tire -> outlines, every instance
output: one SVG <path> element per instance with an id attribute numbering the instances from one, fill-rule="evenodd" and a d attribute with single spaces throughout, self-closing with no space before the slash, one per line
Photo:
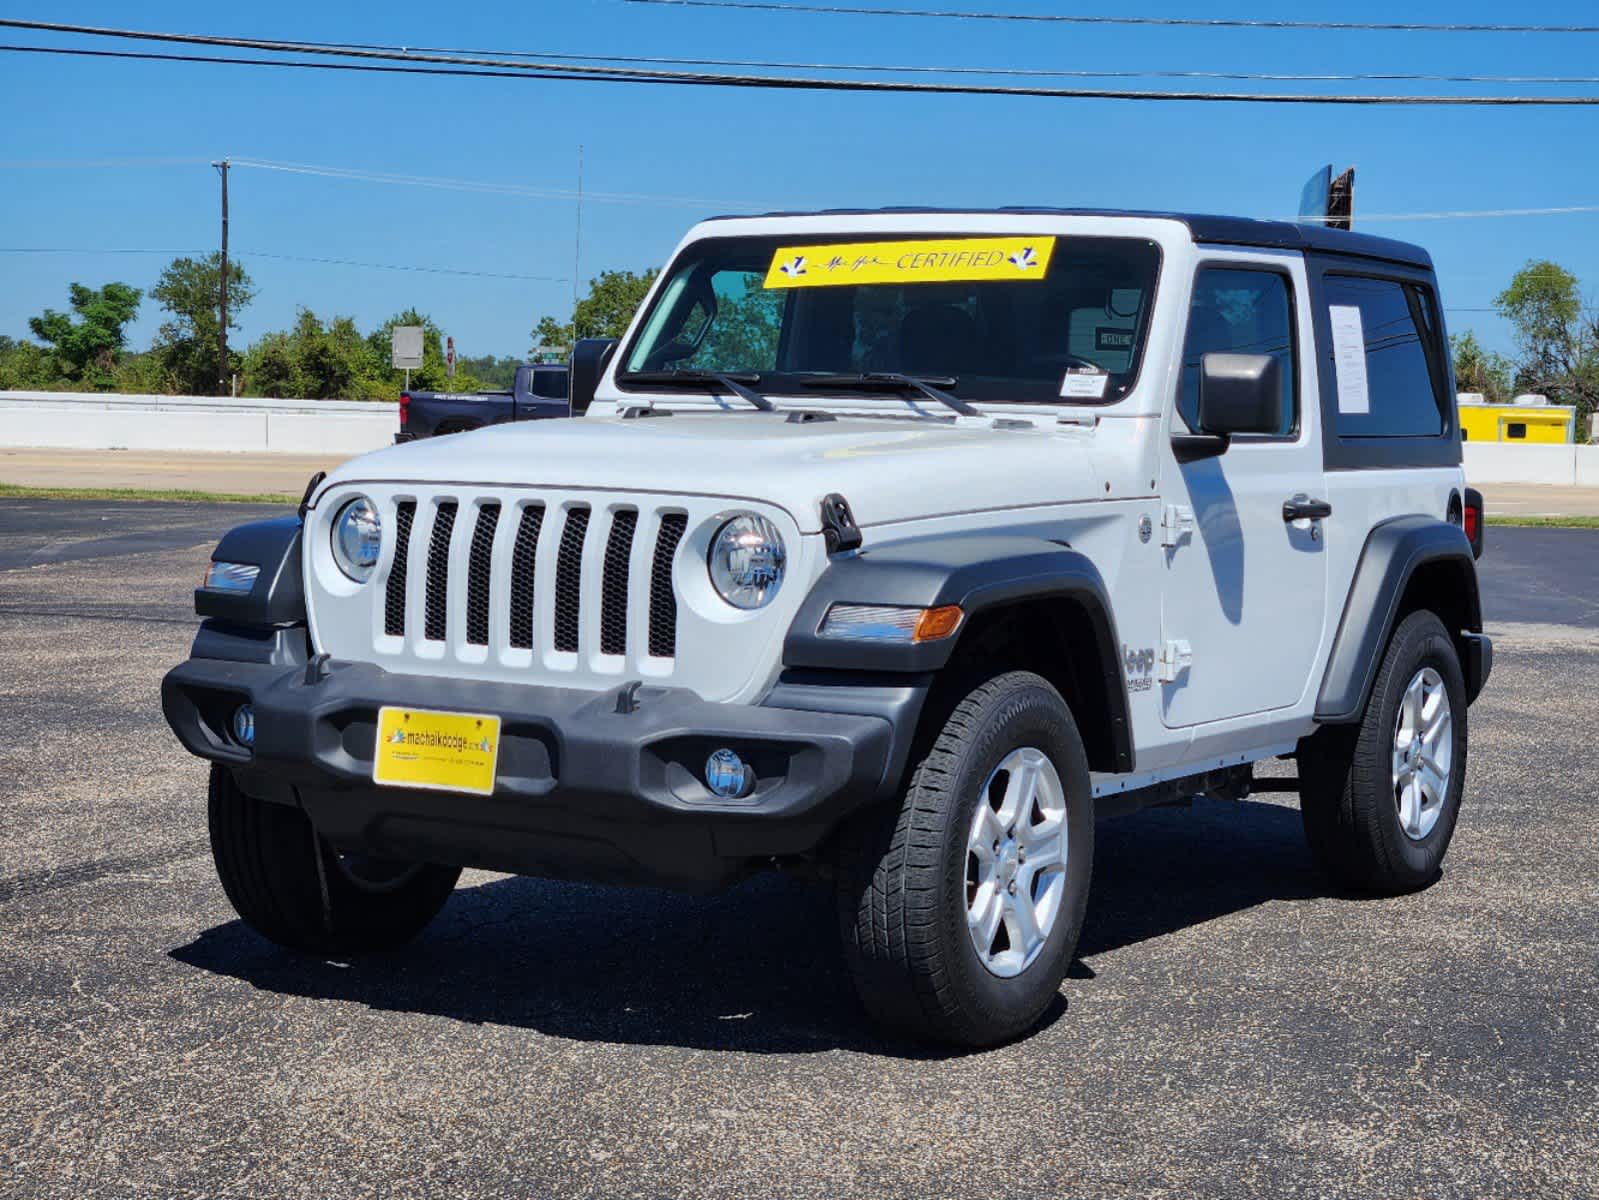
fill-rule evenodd
<path id="1" fill-rule="evenodd" d="M 395 947 L 413 938 L 441 909 L 455 886 L 461 869 L 427 864 L 410 864 L 337 854 L 317 833 L 299 808 L 252 798 L 238 789 L 228 769 L 212 765 L 208 801 L 209 832 L 214 861 L 226 895 L 241 919 L 265 938 L 290 949 L 322 954 L 353 954 Z"/>
<path id="2" fill-rule="evenodd" d="M 974 688 L 954 707 L 923 755 L 911 765 L 900 802 L 862 812 L 841 832 L 837 873 L 839 914 L 848 965 L 865 1008 L 877 1023 L 910 1036 L 979 1047 L 1015 1038 L 1035 1025 L 1055 999 L 1078 944 L 1092 870 L 1094 819 L 1087 757 L 1073 716 L 1058 692 L 1042 677 L 1021 671 L 1000 674 Z M 1030 952 L 1016 932 L 1017 895 L 1029 900 L 1038 931 Z M 1013 835 L 1003 826 L 1020 808 L 1010 796 L 1026 794 L 1029 777 L 1037 787 Z M 1057 828 L 1064 862 L 1051 866 L 1047 834 Z M 987 921 L 982 934 L 968 931 L 969 904 Z M 996 820 L 978 830 L 979 804 Z M 977 946 L 992 928 L 986 956 Z M 1036 849 L 1030 869 L 1025 861 L 1028 846 Z M 986 849 L 990 832 L 1002 850 Z M 1014 894 L 1002 882 L 1009 877 L 1019 886 Z M 991 905 L 1003 909 L 996 923 Z"/>
<path id="3" fill-rule="evenodd" d="M 1390 640 L 1359 725 L 1325 727 L 1300 745 L 1299 764 L 1302 819 L 1309 845 L 1318 863 L 1343 887 L 1381 894 L 1401 894 L 1422 888 L 1437 878 L 1457 821 L 1467 762 L 1467 706 L 1464 680 L 1453 638 L 1436 615 L 1423 609 L 1403 618 Z M 1408 695 L 1424 703 L 1429 714 L 1418 727 L 1428 748 L 1419 765 L 1443 763 L 1443 783 L 1437 786 L 1437 773 L 1422 769 L 1410 774 L 1402 744 L 1414 745 L 1401 722 Z M 1447 730 L 1436 726 L 1439 710 L 1447 721 Z M 1414 791 L 1401 784 L 1412 778 L 1419 780 Z M 1434 709 L 1435 699 L 1448 707 Z"/>

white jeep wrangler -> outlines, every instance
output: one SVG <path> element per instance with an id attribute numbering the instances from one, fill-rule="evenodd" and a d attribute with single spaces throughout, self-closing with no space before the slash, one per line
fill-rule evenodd
<path id="1" fill-rule="evenodd" d="M 804 868 L 835 882 L 847 955 L 867 1010 L 893 1027 L 958 1043 L 987 1044 L 1029 1029 L 1056 994 L 1074 954 L 1089 892 L 1096 817 L 1199 793 L 1246 795 L 1256 760 L 1296 755 L 1305 828 L 1316 857 L 1341 885 L 1397 893 L 1433 879 L 1455 828 L 1466 768 L 1467 712 L 1492 666 L 1477 593 L 1482 500 L 1465 486 L 1445 330 L 1429 256 L 1412 246 L 1343 232 L 1217 217 L 1022 209 L 987 212 L 899 210 L 707 220 L 689 232 L 621 343 L 582 343 L 574 354 L 574 420 L 504 427 L 373 452 L 312 483 L 298 516 L 240 527 L 222 539 L 195 602 L 203 621 L 190 658 L 164 680 L 164 713 L 186 748 L 211 761 L 210 832 L 222 885 L 245 921 L 282 945 L 336 954 L 392 945 L 416 934 L 444 904 L 463 866 L 578 879 L 713 889 L 767 867 Z"/>

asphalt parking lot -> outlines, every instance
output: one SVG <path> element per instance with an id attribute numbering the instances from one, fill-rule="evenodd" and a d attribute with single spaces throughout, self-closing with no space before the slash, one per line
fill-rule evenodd
<path id="1" fill-rule="evenodd" d="M 785 878 L 760 879 L 711 899 L 469 874 L 441 917 L 406 951 L 351 964 L 294 958 L 239 925 L 216 883 L 205 841 L 204 767 L 177 747 L 159 715 L 157 681 L 189 649 L 192 588 L 217 534 L 258 511 L 242 507 L 0 500 L 0 1194 L 11 1196 L 971 1196 L 1570 1197 L 1599 1195 L 1599 770 L 1590 751 L 1599 713 L 1599 531 L 1491 529 L 1482 578 L 1497 667 L 1473 723 L 1465 812 L 1441 881 L 1417 896 L 1379 901 L 1331 894 L 1309 864 L 1291 794 L 1144 813 L 1101 825 L 1095 888 L 1078 962 L 1045 1026 L 1029 1039 L 991 1052 L 950 1056 L 884 1040 L 862 1023 L 836 951 L 828 896 Z"/>

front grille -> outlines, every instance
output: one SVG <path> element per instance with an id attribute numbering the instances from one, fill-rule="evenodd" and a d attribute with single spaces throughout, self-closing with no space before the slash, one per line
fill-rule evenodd
<path id="1" fill-rule="evenodd" d="M 513 550 L 511 580 L 509 644 L 514 648 L 529 649 L 533 646 L 533 621 L 536 569 L 536 553 L 544 512 L 543 505 L 533 505 L 523 509 Z"/>
<path id="2" fill-rule="evenodd" d="M 568 511 L 560 545 L 556 569 L 554 643 L 556 651 L 577 652 L 580 643 L 581 623 L 580 613 L 582 557 L 590 513 L 587 507 L 574 507 Z"/>
<path id="3" fill-rule="evenodd" d="M 602 653 L 617 655 L 626 653 L 628 592 L 631 550 L 638 516 L 636 510 L 619 510 L 614 516 L 606 551 L 603 570 L 600 639 Z"/>
<path id="4" fill-rule="evenodd" d="M 490 607 L 489 598 L 492 546 L 500 512 L 499 504 L 486 504 L 480 508 L 470 548 L 467 601 L 467 642 L 476 645 L 488 645 Z"/>
<path id="5" fill-rule="evenodd" d="M 441 641 L 445 639 L 447 630 L 447 596 L 450 546 L 458 504 L 446 501 L 438 506 L 428 552 L 424 620 L 424 636 L 429 640 Z"/>
<path id="6" fill-rule="evenodd" d="M 672 574 L 676 550 L 686 529 L 687 518 L 685 513 L 667 513 L 663 518 L 652 565 L 649 602 L 650 622 L 648 649 L 651 657 L 671 657 L 675 654 L 677 610 Z"/>
<path id="7" fill-rule="evenodd" d="M 475 500 L 445 496 L 432 501 L 399 500 L 391 510 L 397 545 L 382 596 L 383 631 L 387 636 L 524 651 L 572 654 L 597 649 L 601 655 L 672 660 L 676 653 L 677 610 L 671 568 L 688 523 L 684 512 L 549 501 Z M 407 613 L 421 615 L 421 630 L 407 629 Z M 556 660 L 543 660 L 547 670 L 574 670 Z M 461 572 L 452 596 L 451 574 Z"/>
<path id="8" fill-rule="evenodd" d="M 390 636 L 402 636 L 405 629 L 405 600 L 409 546 L 416 505 L 414 501 L 404 501 L 398 504 L 396 514 L 396 547 L 385 595 L 385 633 Z"/>

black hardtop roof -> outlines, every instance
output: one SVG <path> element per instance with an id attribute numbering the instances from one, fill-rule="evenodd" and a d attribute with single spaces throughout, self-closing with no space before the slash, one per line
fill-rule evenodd
<path id="1" fill-rule="evenodd" d="M 846 208 L 809 211 L 780 211 L 752 214 L 731 214 L 708 218 L 712 221 L 805 216 L 927 215 L 932 214 L 968 215 L 981 214 L 1148 218 L 1172 220 L 1186 225 L 1195 243 L 1250 246 L 1375 258 L 1431 270 L 1432 261 L 1427 251 L 1413 244 L 1371 235 L 1285 221 L 1174 212 L 1031 206 L 1011 206 L 985 209 L 925 207 Z"/>

